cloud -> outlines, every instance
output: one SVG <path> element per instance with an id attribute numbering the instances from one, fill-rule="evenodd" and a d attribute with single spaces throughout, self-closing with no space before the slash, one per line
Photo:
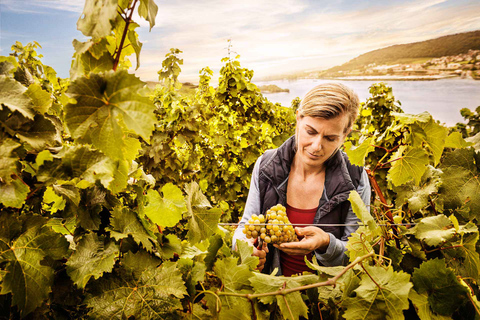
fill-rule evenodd
<path id="1" fill-rule="evenodd" d="M 4 12 L 25 13 L 48 14 L 51 10 L 55 10 L 82 13 L 85 1 L 83 0 L 2 0 L 1 7 Z"/>
<path id="2" fill-rule="evenodd" d="M 142 57 L 145 65 L 158 67 L 152 74 L 155 78 L 164 54 L 172 47 L 178 47 L 184 51 L 184 63 L 182 77 L 191 79 L 197 76 L 198 70 L 207 65 L 218 71 L 220 67 L 219 60 L 226 55 L 227 39 L 232 39 L 233 50 L 242 56 L 242 65 L 252 68 L 261 76 L 274 72 L 278 73 L 294 68 L 307 69 L 327 67 L 337 64 L 343 58 L 343 62 L 368 51 L 400 43 L 421 41 L 449 34 L 480 29 L 480 18 L 476 13 L 480 11 L 480 4 L 464 3 L 442 0 L 401 2 L 395 4 L 373 5 L 347 10 L 348 4 L 330 6 L 324 10 L 315 10 L 305 2 L 295 1 L 284 1 L 280 7 L 277 2 L 266 1 L 259 3 L 250 1 L 240 4 L 234 4 L 217 1 L 207 1 L 183 4 L 179 10 L 178 3 L 161 4 L 157 19 L 158 27 L 153 30 L 151 35 L 141 34 L 149 40 L 144 47 L 148 57 Z M 142 69 L 142 74 L 149 75 L 148 70 Z"/>

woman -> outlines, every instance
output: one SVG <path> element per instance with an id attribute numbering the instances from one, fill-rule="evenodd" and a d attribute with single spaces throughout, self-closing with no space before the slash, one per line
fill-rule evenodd
<path id="1" fill-rule="evenodd" d="M 348 198 L 351 190 L 357 190 L 365 204 L 369 206 L 371 192 L 367 174 L 363 168 L 351 165 L 345 153 L 339 150 L 351 130 L 359 109 L 358 97 L 352 90 L 341 84 L 331 83 L 317 86 L 307 93 L 296 113 L 296 133 L 277 149 L 267 151 L 257 161 L 254 167 L 249 194 L 243 216 L 233 238 L 234 248 L 237 239 L 246 240 L 242 230 L 252 214 L 264 214 L 269 208 L 278 203 L 286 206 L 287 216 L 292 224 L 333 224 L 326 227 L 307 226 L 294 228 L 301 241 L 265 246 L 259 249 L 255 248 L 253 255 L 260 257 L 258 270 L 269 273 L 278 268 L 278 273 L 287 276 L 309 270 L 304 261 L 305 255 L 310 261 L 314 253 L 319 262 L 326 266 L 345 265 L 348 261 L 345 251 L 346 240 L 357 227 L 348 226 L 342 227 L 336 224 L 355 224 L 359 220 L 352 211 Z M 247 240 L 252 246 L 253 240 Z"/>

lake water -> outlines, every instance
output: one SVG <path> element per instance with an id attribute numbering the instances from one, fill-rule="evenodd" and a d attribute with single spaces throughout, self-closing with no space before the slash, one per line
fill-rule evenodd
<path id="1" fill-rule="evenodd" d="M 407 113 L 416 114 L 427 111 L 437 120 L 439 120 L 449 126 L 453 126 L 458 122 L 464 122 L 463 118 L 460 114 L 460 109 L 467 108 L 473 110 L 480 105 L 480 81 L 465 79 L 454 78 L 431 81 L 384 81 L 393 88 L 393 92 L 395 99 L 400 101 L 402 109 Z M 361 102 L 365 101 L 370 95 L 368 89 L 372 84 L 380 81 L 363 80 L 361 81 L 341 81 L 317 79 L 302 79 L 293 81 L 283 80 L 254 82 L 259 86 L 269 84 L 274 84 L 283 89 L 289 89 L 290 93 L 272 93 L 264 94 L 270 101 L 280 103 L 284 106 L 290 106 L 292 100 L 296 97 L 302 98 L 310 89 L 317 85 L 328 82 L 341 82 L 354 90 L 358 95 Z"/>

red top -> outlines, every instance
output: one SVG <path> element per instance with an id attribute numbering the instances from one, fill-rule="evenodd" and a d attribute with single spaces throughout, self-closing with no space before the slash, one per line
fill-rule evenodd
<path id="1" fill-rule="evenodd" d="M 293 274 L 301 273 L 305 271 L 312 271 L 307 266 L 304 260 L 304 255 L 289 255 L 280 250 L 280 256 L 282 272 L 284 276 L 290 276 Z M 309 209 L 300 209 L 292 207 L 287 204 L 286 207 L 286 211 L 289 221 L 293 224 L 303 224 L 307 225 L 312 224 L 317 210 L 317 208 Z M 312 253 L 307 255 L 307 258 L 310 262 L 312 259 Z"/>

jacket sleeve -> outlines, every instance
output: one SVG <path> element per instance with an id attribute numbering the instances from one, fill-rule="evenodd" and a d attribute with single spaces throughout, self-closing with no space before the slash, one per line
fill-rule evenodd
<path id="1" fill-rule="evenodd" d="M 331 266 L 348 265 L 348 256 L 345 254 L 348 237 L 358 229 L 358 226 L 346 226 L 341 239 L 337 239 L 333 234 L 329 233 L 330 238 L 330 242 L 325 252 L 323 253 L 315 252 L 317 260 L 325 266 Z M 357 189 L 357 191 L 368 209 L 370 206 L 371 189 L 367 173 L 364 169 Z M 360 221 L 356 216 L 351 207 L 346 217 L 345 224 L 355 224 Z"/>
<path id="2" fill-rule="evenodd" d="M 260 214 L 260 201 L 259 182 L 259 178 L 260 164 L 262 156 L 260 156 L 257 160 L 254 166 L 251 179 L 250 187 L 243 215 L 237 228 L 234 233 L 232 240 L 232 249 L 235 250 L 236 246 L 236 239 L 246 240 L 246 236 L 243 232 L 244 227 L 253 214 Z"/>

